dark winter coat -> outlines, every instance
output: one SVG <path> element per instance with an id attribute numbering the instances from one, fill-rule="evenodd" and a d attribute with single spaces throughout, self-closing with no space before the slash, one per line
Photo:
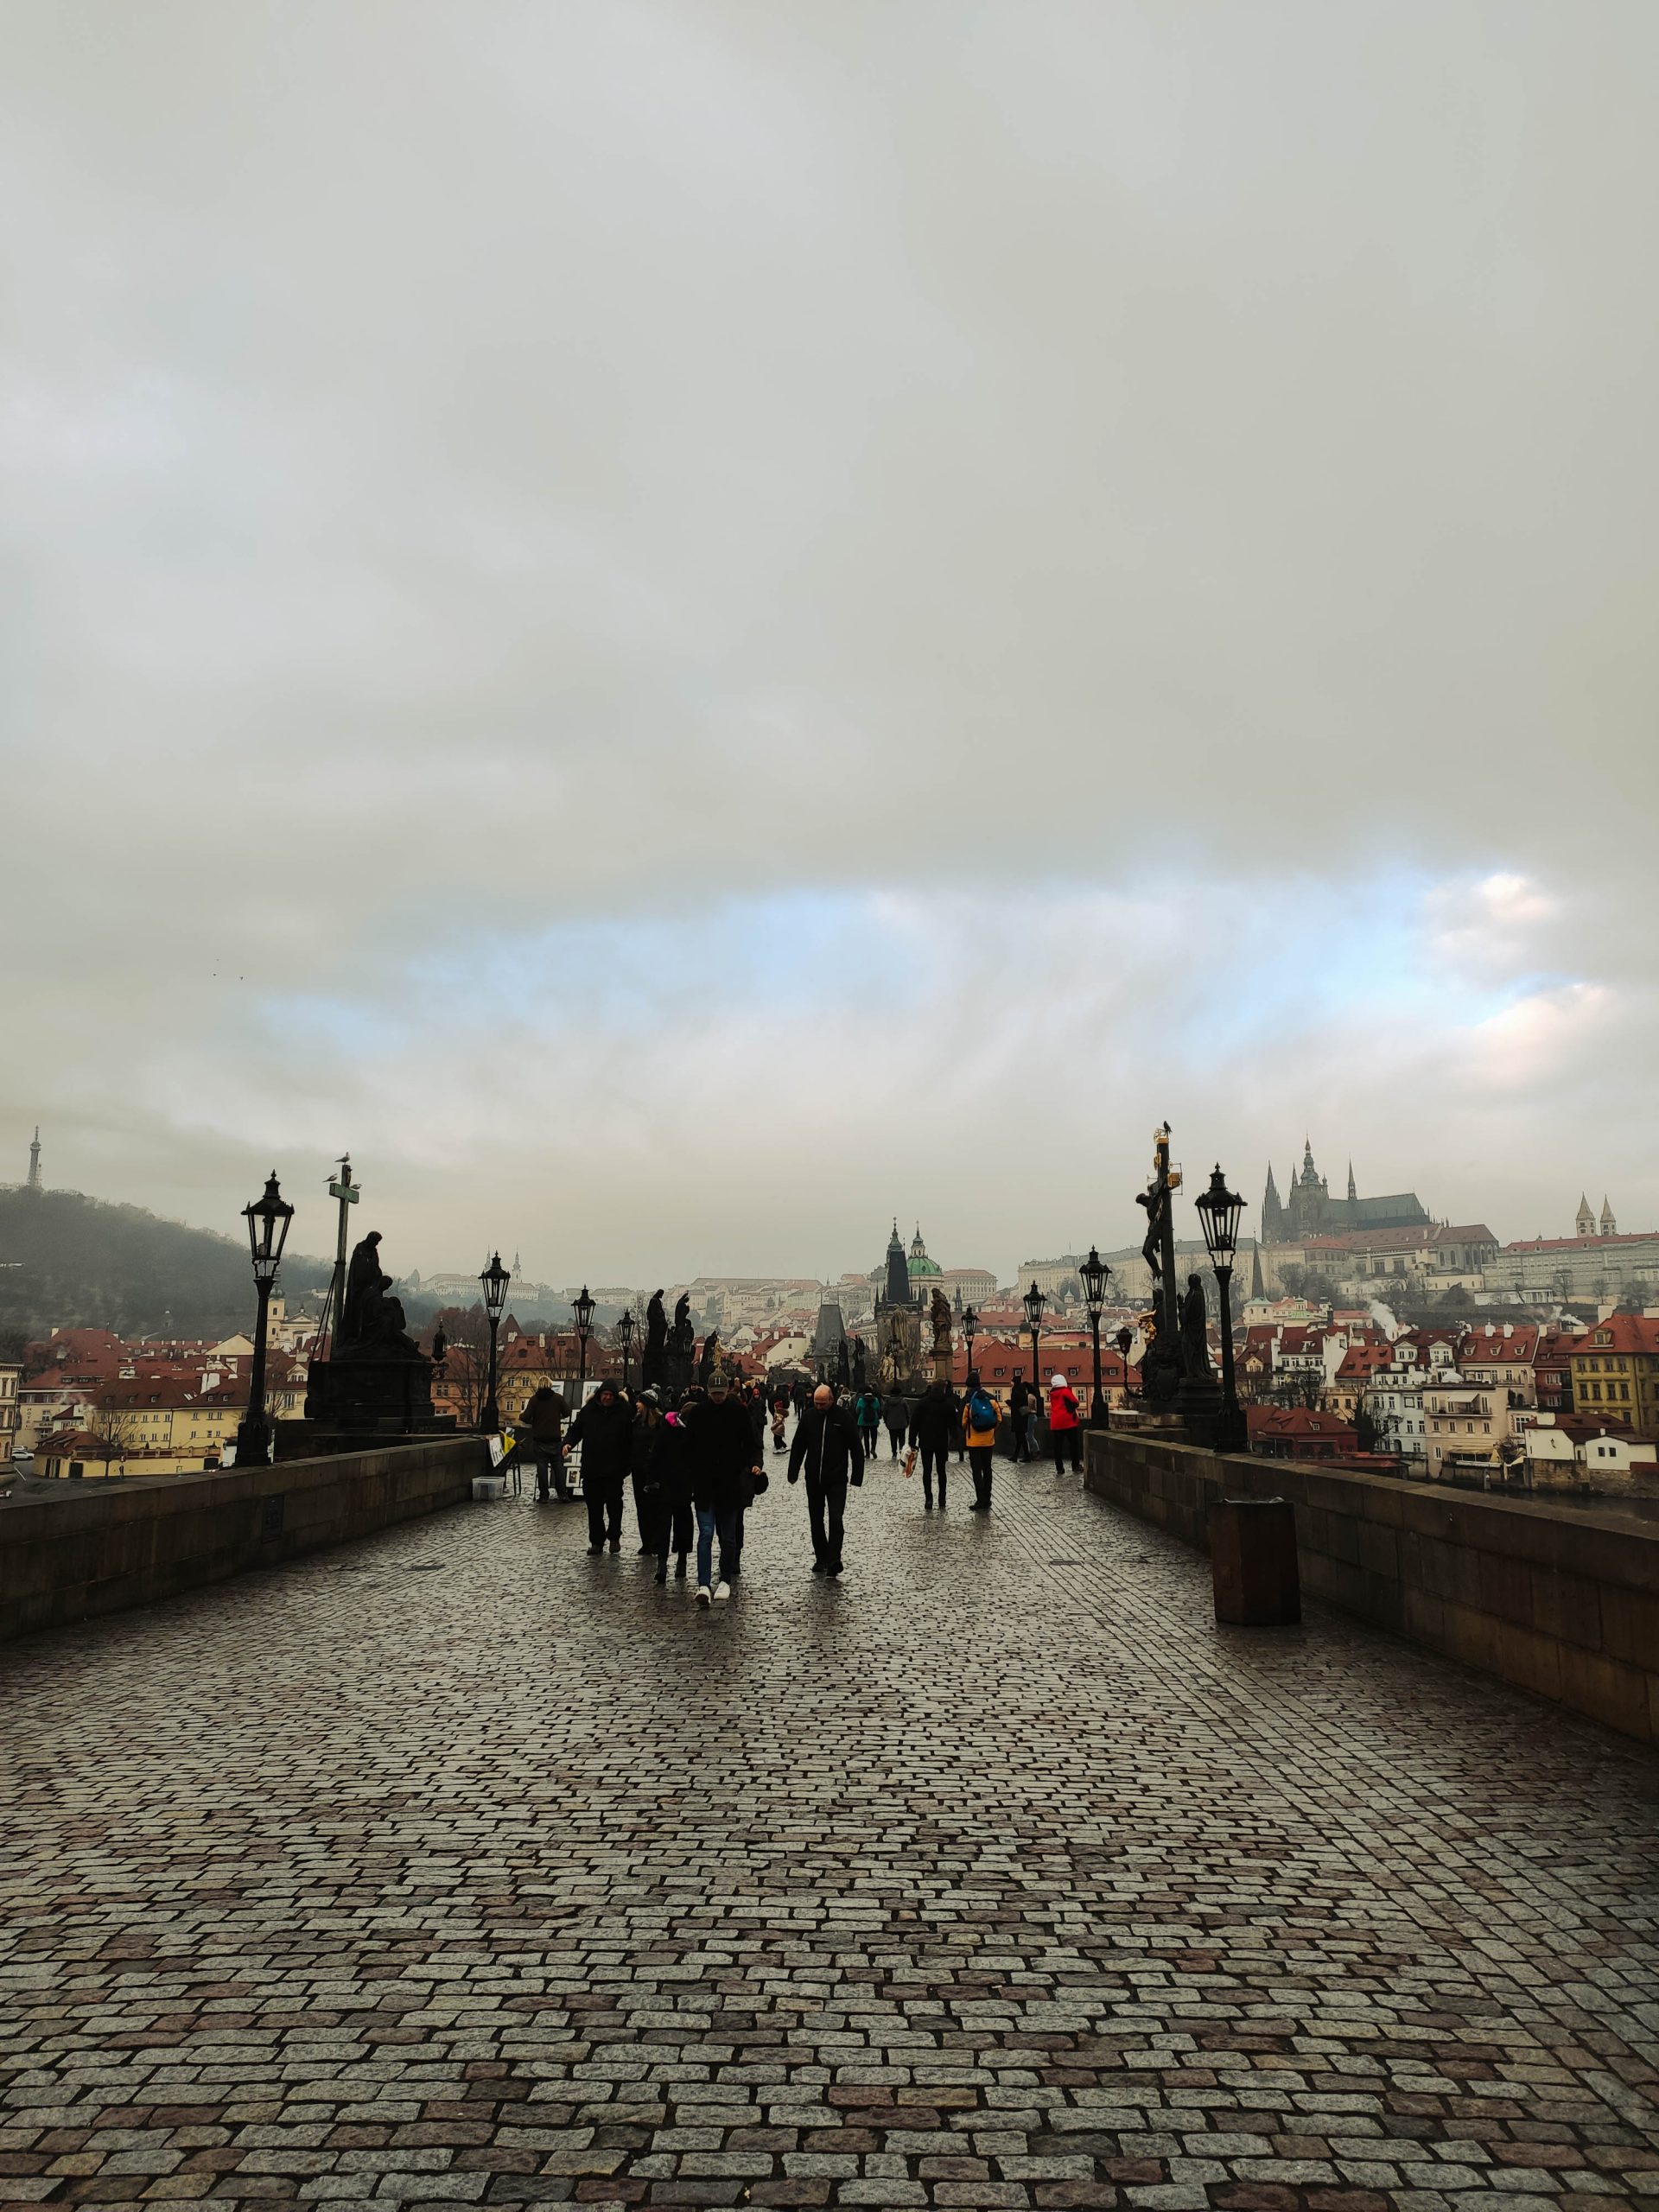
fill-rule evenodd
<path id="1" fill-rule="evenodd" d="M 667 1504 L 690 1503 L 690 1491 L 685 1440 L 678 1425 L 663 1418 L 652 1422 L 642 1416 L 635 1421 L 632 1444 L 632 1472 L 645 1493 L 661 1492 Z"/>
<path id="2" fill-rule="evenodd" d="M 887 1399 L 882 1407 L 882 1419 L 890 1433 L 896 1438 L 903 1435 L 908 1425 L 909 1409 L 906 1400 L 901 1395 L 894 1395 Z"/>
<path id="3" fill-rule="evenodd" d="M 568 1433 L 567 1443 L 582 1445 L 582 1476 L 584 1489 L 620 1483 L 631 1471 L 632 1454 L 633 1408 L 620 1394 L 607 1408 L 596 1393 L 579 1411 Z"/>
<path id="4" fill-rule="evenodd" d="M 556 1444 L 569 1411 L 569 1405 L 562 1395 L 547 1385 L 542 1385 L 529 1399 L 524 1409 L 523 1419 L 528 1425 L 531 1437 L 537 1444 Z"/>
<path id="5" fill-rule="evenodd" d="M 909 1443 L 940 1452 L 959 1442 L 961 1429 L 961 1402 L 953 1390 L 944 1385 L 931 1385 L 916 1404 L 910 1421 Z"/>
<path id="6" fill-rule="evenodd" d="M 845 1484 L 849 1478 L 855 1485 L 862 1484 L 865 1448 L 851 1415 L 838 1404 L 823 1408 L 811 1404 L 801 1417 L 791 1450 L 788 1478 L 793 1482 L 804 1467 L 810 1478 L 826 1484 Z"/>
<path id="7" fill-rule="evenodd" d="M 760 1456 L 747 1407 L 729 1395 L 722 1401 L 709 1399 L 689 1402 L 682 1409 L 681 1422 L 686 1442 L 693 1494 L 697 1506 L 720 1512 L 746 1506 L 754 1495 L 752 1471 Z"/>

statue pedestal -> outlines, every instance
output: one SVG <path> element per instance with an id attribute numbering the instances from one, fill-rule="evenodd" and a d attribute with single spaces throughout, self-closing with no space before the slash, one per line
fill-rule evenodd
<path id="1" fill-rule="evenodd" d="M 451 1419 L 436 1414 L 431 1399 L 432 1362 L 418 1352 L 373 1346 L 344 1351 L 338 1357 L 312 1365 L 306 1397 L 305 1420 L 324 1431 L 392 1433 L 429 1431 L 453 1426 Z"/>
<path id="2" fill-rule="evenodd" d="M 1211 1446 L 1223 1402 L 1223 1394 L 1219 1383 L 1211 1374 L 1197 1377 L 1185 1376 L 1176 1395 L 1175 1407 L 1185 1423 L 1189 1440 L 1200 1446 Z"/>

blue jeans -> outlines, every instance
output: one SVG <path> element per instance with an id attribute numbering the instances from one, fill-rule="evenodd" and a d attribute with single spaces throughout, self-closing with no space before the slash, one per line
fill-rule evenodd
<path id="1" fill-rule="evenodd" d="M 725 1572 L 728 1563 L 735 1560 L 737 1549 L 736 1534 L 737 1515 L 735 1507 L 716 1510 L 699 1503 L 696 1510 L 698 1529 L 697 1569 L 699 1586 L 710 1586 L 714 1541 L 718 1534 L 722 1580 L 727 1579 Z"/>

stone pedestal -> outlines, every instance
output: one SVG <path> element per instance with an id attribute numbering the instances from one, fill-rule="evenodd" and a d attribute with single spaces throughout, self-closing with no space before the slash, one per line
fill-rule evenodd
<path id="1" fill-rule="evenodd" d="M 432 1362 L 416 1351 L 391 1346 L 349 1347 L 334 1358 L 312 1365 L 306 1397 L 306 1420 L 322 1432 L 343 1432 L 360 1435 L 436 1431 L 454 1426 L 452 1419 L 436 1414 L 431 1399 Z"/>
<path id="2" fill-rule="evenodd" d="M 1183 1420 L 1188 1441 L 1209 1446 L 1212 1446 L 1223 1403 L 1221 1385 L 1211 1372 L 1197 1376 L 1184 1376 L 1175 1396 L 1174 1408 Z"/>

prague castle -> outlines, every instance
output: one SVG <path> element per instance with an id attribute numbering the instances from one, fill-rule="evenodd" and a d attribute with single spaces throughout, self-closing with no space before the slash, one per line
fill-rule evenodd
<path id="1" fill-rule="evenodd" d="M 1317 1171 L 1309 1141 L 1306 1140 L 1301 1173 L 1291 1179 L 1287 1198 L 1281 1202 L 1270 1166 L 1262 1209 L 1262 1242 L 1266 1244 L 1300 1243 L 1311 1237 L 1430 1227 L 1433 1219 L 1414 1192 L 1363 1198 L 1357 1194 L 1351 1162 L 1349 1166 L 1346 1197 L 1340 1199 L 1331 1197 L 1327 1179 Z"/>

